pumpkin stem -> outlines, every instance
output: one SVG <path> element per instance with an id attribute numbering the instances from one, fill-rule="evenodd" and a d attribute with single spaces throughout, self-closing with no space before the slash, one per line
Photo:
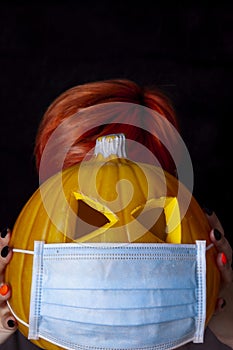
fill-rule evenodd
<path id="1" fill-rule="evenodd" d="M 95 156 L 101 155 L 105 158 L 112 156 L 123 158 L 121 157 L 127 157 L 126 152 L 126 142 L 125 135 L 122 133 L 119 134 L 112 134 L 104 136 L 99 137 L 96 141 L 96 144 L 94 152 Z"/>

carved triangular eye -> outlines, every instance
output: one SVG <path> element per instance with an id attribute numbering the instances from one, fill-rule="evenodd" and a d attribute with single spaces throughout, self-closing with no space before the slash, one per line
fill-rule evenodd
<path id="1" fill-rule="evenodd" d="M 144 206 L 139 206 L 132 211 L 131 214 L 135 219 L 149 231 L 163 242 L 172 243 L 181 243 L 181 232 L 180 213 L 177 199 L 174 197 L 162 197 L 155 199 L 150 199 Z"/>
<path id="2" fill-rule="evenodd" d="M 94 231 L 98 228 L 103 226 L 109 223 L 110 222 L 105 215 L 90 206 L 82 200 L 78 200 L 78 210 L 77 214 L 76 231 L 75 229 L 76 235 L 75 239 L 88 234 Z"/>
<path id="3" fill-rule="evenodd" d="M 77 214 L 75 232 L 73 239 L 78 242 L 82 242 L 86 241 L 91 240 L 98 235 L 106 230 L 119 220 L 114 213 L 108 208 L 102 204 L 78 192 L 73 192 L 74 195 L 77 201 Z"/>
<path id="4" fill-rule="evenodd" d="M 166 220 L 164 212 L 161 208 L 148 208 L 144 211 L 141 207 L 134 210 L 132 214 L 134 218 L 138 220 L 139 223 L 154 235 L 160 239 L 161 241 L 165 241 L 167 236 L 166 229 Z"/>

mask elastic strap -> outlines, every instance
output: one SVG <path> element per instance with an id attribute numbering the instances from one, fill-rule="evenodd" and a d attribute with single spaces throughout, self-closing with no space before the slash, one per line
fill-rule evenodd
<path id="1" fill-rule="evenodd" d="M 11 250 L 15 253 L 20 253 L 34 255 L 34 251 L 21 249 L 15 248 L 14 248 Z"/>
<path id="2" fill-rule="evenodd" d="M 16 319 L 18 321 L 22 324 L 28 328 L 29 328 L 29 324 L 24 321 L 17 316 L 13 310 L 9 303 L 9 301 L 7 301 L 7 305 L 10 310 L 10 311 Z"/>
<path id="3" fill-rule="evenodd" d="M 206 251 L 210 250 L 213 246 L 214 248 L 214 244 L 212 243 L 210 244 L 206 247 Z"/>
<path id="4" fill-rule="evenodd" d="M 7 305 L 10 310 L 10 311 L 16 319 L 18 321 L 22 324 L 28 328 L 29 328 L 29 324 L 24 321 L 17 316 L 13 310 L 9 302 L 10 301 L 7 301 Z M 21 253 L 25 254 L 34 255 L 34 251 L 28 250 L 26 250 L 14 248 L 11 250 L 15 253 Z"/>

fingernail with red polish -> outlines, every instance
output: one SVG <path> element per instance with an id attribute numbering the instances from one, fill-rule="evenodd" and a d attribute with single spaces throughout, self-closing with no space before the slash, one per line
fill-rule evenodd
<path id="1" fill-rule="evenodd" d="M 221 260 L 224 265 L 228 264 L 227 263 L 227 258 L 225 254 L 226 253 L 221 253 Z"/>
<path id="2" fill-rule="evenodd" d="M 3 284 L 0 288 L 0 293 L 3 297 L 4 296 L 8 293 L 9 289 L 9 286 L 7 284 Z"/>

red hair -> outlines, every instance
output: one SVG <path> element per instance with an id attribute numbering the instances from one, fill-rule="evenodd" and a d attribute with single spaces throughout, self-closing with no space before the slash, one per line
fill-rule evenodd
<path id="1" fill-rule="evenodd" d="M 75 129 L 73 124 L 65 123 L 61 138 L 73 140 L 70 148 L 67 153 L 63 166 L 64 169 L 82 161 L 85 156 L 94 146 L 97 137 L 104 135 L 123 132 L 127 139 L 134 140 L 142 144 L 150 150 L 158 160 L 163 169 L 173 174 L 175 173 L 175 167 L 173 159 L 167 149 L 156 135 L 156 129 L 160 128 L 167 141 L 172 137 L 169 128 L 165 130 L 164 123 L 157 121 L 153 127 L 152 119 L 155 119 L 154 111 L 158 113 L 178 130 L 178 124 L 173 106 L 169 98 L 157 88 L 153 87 L 142 87 L 132 81 L 125 79 L 113 79 L 87 83 L 70 88 L 55 99 L 45 113 L 40 124 L 36 138 L 34 151 L 36 160 L 36 165 L 38 172 L 40 166 L 41 158 L 46 145 L 50 137 L 57 128 L 66 120 L 79 112 L 78 116 L 75 120 Z M 50 157 L 48 166 L 51 170 L 49 176 L 61 169 L 56 169 L 56 154 L 59 153 L 59 149 L 54 149 L 53 157 Z M 145 106 L 151 117 L 142 118 L 141 111 L 139 116 L 138 108 L 133 108 L 137 105 Z M 118 102 L 123 102 L 132 107 L 127 113 L 127 117 L 122 111 L 119 112 Z M 141 121 L 141 127 L 135 126 L 135 121 L 138 117 Z M 90 127 L 97 121 L 99 122 L 99 126 Z"/>

